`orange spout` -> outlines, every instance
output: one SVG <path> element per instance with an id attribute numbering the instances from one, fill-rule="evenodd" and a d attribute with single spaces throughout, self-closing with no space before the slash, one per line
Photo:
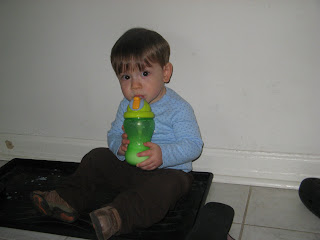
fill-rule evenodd
<path id="1" fill-rule="evenodd" d="M 134 99 L 132 107 L 134 109 L 139 109 L 140 105 L 140 98 L 138 97 L 134 97 L 133 101 Z"/>

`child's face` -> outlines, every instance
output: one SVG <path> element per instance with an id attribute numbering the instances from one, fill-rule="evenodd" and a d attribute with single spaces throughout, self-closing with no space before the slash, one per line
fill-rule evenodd
<path id="1" fill-rule="evenodd" d="M 144 98 L 149 104 L 156 102 L 162 98 L 166 91 L 164 84 L 169 82 L 172 72 L 172 65 L 173 64 L 169 63 L 162 68 L 159 63 L 153 63 L 151 67 L 147 67 L 141 71 L 137 69 L 119 74 L 118 76 L 120 83 L 122 92 L 126 99 L 131 100 L 136 96 Z"/>

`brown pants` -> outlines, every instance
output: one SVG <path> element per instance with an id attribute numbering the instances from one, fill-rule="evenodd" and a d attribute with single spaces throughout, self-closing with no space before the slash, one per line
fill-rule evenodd
<path id="1" fill-rule="evenodd" d="M 87 209 L 90 202 L 95 196 L 95 192 L 98 186 L 103 186 L 106 191 L 111 191 L 119 193 L 110 205 L 117 209 L 122 220 L 122 227 L 119 233 L 128 233 L 138 227 L 146 228 L 163 219 L 169 210 L 173 208 L 178 200 L 190 190 L 193 179 L 192 175 L 179 170 L 167 169 L 158 169 L 151 171 L 146 171 L 119 160 L 114 155 L 108 148 L 98 148 L 94 149 L 84 156 L 79 166 L 74 174 L 67 178 L 61 187 L 56 190 L 60 196 L 79 212 Z"/>

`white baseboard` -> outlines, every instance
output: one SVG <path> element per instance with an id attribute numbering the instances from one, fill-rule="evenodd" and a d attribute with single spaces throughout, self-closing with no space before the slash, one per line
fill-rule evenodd
<path id="1" fill-rule="evenodd" d="M 212 172 L 214 175 L 214 182 L 221 182 L 228 183 L 282 188 L 298 189 L 300 183 L 304 178 L 311 177 L 320 177 L 320 156 L 299 154 L 266 153 L 266 152 L 245 151 L 214 149 L 204 148 L 203 152 L 200 158 L 193 163 L 194 171 L 201 171 Z M 0 134 L 0 159 L 5 160 L 10 160 L 14 158 L 27 158 L 79 162 L 84 155 L 92 149 L 98 147 L 107 147 L 107 141 L 101 141 L 37 136 L 6 134 Z M 12 142 L 12 146 L 7 147 L 6 141 Z"/>
<path id="2" fill-rule="evenodd" d="M 320 177 L 320 156 L 300 154 L 293 154 L 273 153 L 250 151 L 227 150 L 219 149 L 206 149 L 205 147 L 199 161 L 195 161 L 193 166 L 195 170 L 212 172 L 215 176 L 214 181 L 248 185 L 273 187 L 282 188 L 298 189 L 300 182 L 307 177 Z"/>
<path id="3" fill-rule="evenodd" d="M 107 141 L 103 141 L 87 140 L 79 139 L 63 138 L 49 137 L 26 135 L 0 134 L 0 158 L 4 160 L 10 160 L 13 158 L 28 158 L 37 159 L 52 160 L 74 162 L 80 162 L 82 157 L 87 153 L 94 148 L 101 147 L 107 147 Z M 5 141 L 10 141 L 14 147 L 12 149 L 8 149 L 6 145 Z"/>

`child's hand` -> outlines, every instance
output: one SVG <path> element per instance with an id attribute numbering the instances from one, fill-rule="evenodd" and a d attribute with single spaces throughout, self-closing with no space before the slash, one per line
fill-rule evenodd
<path id="1" fill-rule="evenodd" d="M 160 146 L 154 143 L 150 142 L 146 142 L 145 144 L 144 142 L 144 146 L 148 147 L 151 149 L 138 153 L 137 156 L 139 157 L 148 156 L 150 157 L 146 160 L 136 165 L 138 167 L 144 170 L 152 170 L 156 169 L 163 164 L 162 157 L 162 152 Z"/>
<path id="2" fill-rule="evenodd" d="M 127 135 L 125 132 L 122 135 L 122 143 L 118 151 L 118 154 L 123 156 L 127 150 L 128 145 L 130 141 L 129 140 Z M 122 129 L 124 132 L 124 127 L 122 125 Z"/>

